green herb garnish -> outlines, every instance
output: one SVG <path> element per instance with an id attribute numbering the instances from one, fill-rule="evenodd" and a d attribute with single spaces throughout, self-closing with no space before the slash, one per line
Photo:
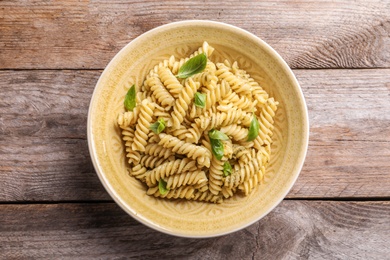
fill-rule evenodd
<path id="1" fill-rule="evenodd" d="M 229 140 L 229 137 L 224 133 L 220 131 L 213 129 L 211 130 L 210 130 L 208 134 L 209 134 L 209 138 L 212 139 L 225 140 L 223 141 Z"/>
<path id="2" fill-rule="evenodd" d="M 260 128 L 260 126 L 256 116 L 253 113 L 253 118 L 250 124 L 247 141 L 253 141 L 258 136 Z"/>
<path id="3" fill-rule="evenodd" d="M 167 190 L 166 184 L 167 186 L 167 182 L 166 182 L 162 179 L 160 179 L 158 185 L 159 191 L 161 195 L 165 195 L 169 190 L 168 188 Z"/>
<path id="4" fill-rule="evenodd" d="M 128 91 L 125 97 L 124 103 L 125 107 L 128 111 L 133 111 L 133 110 L 136 105 L 136 92 L 135 85 L 132 85 L 132 86 Z"/>
<path id="5" fill-rule="evenodd" d="M 224 154 L 224 147 L 222 141 L 217 139 L 210 139 L 210 142 L 212 147 L 212 151 L 215 157 L 219 160 L 221 160 Z"/>
<path id="6" fill-rule="evenodd" d="M 190 59 L 181 66 L 176 77 L 181 78 L 187 78 L 198 73 L 202 72 L 206 67 L 207 61 L 207 57 L 205 53 L 202 53 Z"/>
<path id="7" fill-rule="evenodd" d="M 232 172 L 232 167 L 228 161 L 226 161 L 223 166 L 223 176 L 225 177 L 229 176 Z"/>
<path id="8" fill-rule="evenodd" d="M 228 136 L 225 134 L 217 130 L 213 129 L 208 132 L 208 133 L 210 140 L 211 145 L 212 147 L 212 151 L 215 156 L 218 160 L 221 160 L 224 154 L 224 147 L 222 141 L 224 141 L 229 140 Z"/>
<path id="9" fill-rule="evenodd" d="M 194 98 L 194 102 L 195 106 L 202 108 L 204 108 L 206 104 L 206 94 L 203 94 L 199 92 L 196 92 Z"/>
<path id="10" fill-rule="evenodd" d="M 151 124 L 149 128 L 155 133 L 158 134 L 162 132 L 165 128 L 166 124 L 164 119 L 163 118 L 159 118 L 161 119 L 157 119 L 159 120 L 152 124 Z"/>

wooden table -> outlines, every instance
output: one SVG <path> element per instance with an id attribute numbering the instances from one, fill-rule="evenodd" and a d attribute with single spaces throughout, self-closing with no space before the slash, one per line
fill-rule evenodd
<path id="1" fill-rule="evenodd" d="M 129 258 L 156 259 L 186 258 L 193 259 L 390 259 L 390 4 L 390 0 L 324 1 L 301 0 L 277 1 L 123 1 L 21 1 L 1 0 L 0 5 L 0 259 L 62 258 L 123 259 Z M 185 239 L 162 234 L 143 226 L 122 211 L 111 199 L 100 183 L 91 163 L 86 140 L 87 110 L 94 87 L 100 74 L 112 57 L 126 44 L 139 35 L 159 25 L 187 19 L 206 19 L 220 21 L 241 27 L 260 37 L 276 49 L 292 68 L 300 83 L 308 105 L 311 126 L 309 150 L 301 175 L 285 200 L 273 211 L 263 219 L 246 229 L 233 234 L 211 239 Z"/>

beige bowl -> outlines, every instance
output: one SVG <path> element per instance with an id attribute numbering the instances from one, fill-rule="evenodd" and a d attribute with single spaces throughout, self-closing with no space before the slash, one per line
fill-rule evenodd
<path id="1" fill-rule="evenodd" d="M 138 37 L 123 48 L 111 61 L 102 74 L 95 88 L 90 105 L 88 117 L 88 140 L 91 157 L 96 171 L 103 185 L 115 201 L 131 216 L 142 223 L 156 230 L 173 235 L 187 237 L 211 237 L 227 234 L 245 228 L 263 217 L 282 201 L 297 179 L 304 161 L 308 145 L 309 126 L 306 104 L 300 87 L 295 77 L 283 59 L 267 44 L 249 32 L 227 24 L 209 21 L 198 21 L 194 20 L 171 23 L 154 29 Z M 123 102 L 128 86 L 134 84 L 141 85 L 148 71 L 155 65 L 173 54 L 177 57 L 185 57 L 200 47 L 204 40 L 216 49 L 211 59 L 221 61 L 225 58 L 238 61 L 240 67 L 246 70 L 272 96 L 280 102 L 275 119 L 274 142 L 272 146 L 272 159 L 266 173 L 263 183 L 247 196 L 237 196 L 226 200 L 221 204 L 212 204 L 181 200 L 171 201 L 159 199 L 146 195 L 146 189 L 139 181 L 129 176 L 126 170 L 125 154 L 120 132 L 116 124 L 116 119 L 119 112 L 124 110 Z"/>

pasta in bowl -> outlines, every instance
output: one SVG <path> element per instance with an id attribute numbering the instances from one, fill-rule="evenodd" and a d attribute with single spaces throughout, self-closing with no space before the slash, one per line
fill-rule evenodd
<path id="1" fill-rule="evenodd" d="M 308 123 L 306 106 L 300 87 L 288 66 L 274 50 L 255 36 L 241 29 L 221 23 L 206 21 L 184 21 L 161 26 L 146 33 L 131 42 L 118 53 L 102 73 L 92 97 L 88 119 L 88 138 L 91 155 L 98 176 L 114 200 L 129 214 L 149 227 L 173 235 L 189 237 L 206 237 L 222 235 L 242 229 L 263 217 L 282 200 L 294 183 L 299 174 L 306 154 L 308 138 Z"/>
<path id="2" fill-rule="evenodd" d="M 231 65 L 228 59 L 221 63 L 213 63 L 212 58 L 213 48 L 206 42 L 188 57 L 178 59 L 173 55 L 153 67 L 139 89 L 134 84 L 128 91 L 125 101 L 134 104 L 118 115 L 118 124 L 122 131 L 122 138 L 125 144 L 129 167 L 129 174 L 147 185 L 147 194 L 157 197 L 172 199 L 183 199 L 219 203 L 232 196 L 237 191 L 247 195 L 261 183 L 271 156 L 271 152 L 274 118 L 278 103 L 244 70 L 239 68 L 236 60 Z"/>

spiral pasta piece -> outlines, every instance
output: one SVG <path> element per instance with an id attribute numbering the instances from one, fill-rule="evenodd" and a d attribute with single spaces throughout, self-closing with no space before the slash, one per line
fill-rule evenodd
<path id="1" fill-rule="evenodd" d="M 148 133 L 148 143 L 158 143 L 159 139 L 158 135 L 155 133 L 151 131 L 151 132 Z"/>
<path id="2" fill-rule="evenodd" d="M 159 180 L 172 175 L 185 172 L 193 171 L 197 170 L 196 163 L 188 158 L 183 158 L 185 159 L 178 159 L 174 161 L 164 163 L 155 168 L 147 173 L 146 180 L 147 185 L 151 187 L 157 185 L 157 184 Z"/>
<path id="3" fill-rule="evenodd" d="M 209 130 L 213 128 L 217 128 L 222 125 L 225 120 L 227 117 L 227 113 L 220 113 L 206 112 L 206 113 L 198 118 L 195 119 L 195 123 L 197 124 L 199 128 L 205 130 Z"/>
<path id="4" fill-rule="evenodd" d="M 211 152 L 212 152 L 212 147 L 211 145 L 209 136 L 207 132 L 204 132 L 203 134 L 203 138 L 201 142 L 204 147 Z"/>
<path id="5" fill-rule="evenodd" d="M 232 65 L 231 67 L 234 74 L 239 77 L 245 82 L 251 86 L 251 91 L 252 97 L 258 101 L 258 104 L 264 104 L 269 97 L 268 93 L 260 86 L 258 82 L 253 79 L 246 71 L 239 68 L 237 62 L 235 61 Z"/>
<path id="6" fill-rule="evenodd" d="M 250 94 L 251 88 L 251 86 L 241 79 L 233 74 L 230 70 L 231 69 L 224 64 L 222 63 L 217 63 L 216 66 L 217 66 L 217 70 L 215 73 L 218 77 L 219 78 L 227 81 L 235 92 L 240 94 L 243 95 Z"/>
<path id="7" fill-rule="evenodd" d="M 160 78 L 165 87 L 166 87 L 172 96 L 177 99 L 184 88 L 183 86 L 178 80 L 172 73 L 169 68 L 165 67 L 160 67 L 158 73 Z"/>
<path id="8" fill-rule="evenodd" d="M 173 155 L 173 153 L 171 149 L 166 148 L 162 146 L 157 143 L 149 143 L 145 148 L 145 154 L 150 155 L 157 157 L 166 159 Z"/>
<path id="9" fill-rule="evenodd" d="M 191 128 L 188 128 L 188 133 L 186 133 L 186 137 L 185 141 L 188 143 L 198 143 L 198 142 L 201 137 L 203 133 L 203 130 L 200 128 L 199 128 L 197 124 L 193 123 L 191 124 Z M 180 137 L 179 139 L 181 139 Z"/>
<path id="10" fill-rule="evenodd" d="M 175 102 L 175 100 L 164 86 L 159 78 L 158 77 L 156 72 L 155 74 L 145 81 L 145 84 L 149 86 L 154 96 L 161 105 L 162 106 L 167 110 L 169 110 L 174 102 Z"/>
<path id="11" fill-rule="evenodd" d="M 156 102 L 156 100 L 152 94 L 152 93 L 153 92 L 149 91 L 144 90 L 146 91 L 137 92 L 136 95 L 136 103 L 139 104 L 143 101 L 141 100 L 147 99 L 151 102 Z M 144 88 L 144 86 L 140 87 L 143 88 Z"/>
<path id="12" fill-rule="evenodd" d="M 228 139 L 230 140 L 223 141 L 224 153 L 222 160 L 231 159 L 233 156 L 233 145 L 232 140 Z"/>
<path id="13" fill-rule="evenodd" d="M 216 70 L 216 66 L 214 62 L 212 62 L 209 58 L 206 64 L 206 67 L 204 71 L 207 72 L 208 72 L 213 75 L 215 75 Z M 211 53 L 207 53 L 207 56 L 210 57 L 212 53 L 211 51 Z M 210 46 L 208 46 L 208 51 L 210 51 Z M 212 52 L 214 49 L 213 47 Z"/>
<path id="14" fill-rule="evenodd" d="M 240 166 L 242 166 L 248 163 L 252 158 L 250 147 L 249 149 L 243 146 L 239 145 L 234 145 L 233 149 L 233 153 L 235 156 L 235 158 L 238 162 Z"/>
<path id="15" fill-rule="evenodd" d="M 247 139 L 248 135 L 248 129 L 246 128 L 244 128 L 236 124 L 232 124 L 232 125 L 225 126 L 220 128 L 220 131 L 233 138 L 233 140 L 237 141 L 241 141 Z"/>
<path id="16" fill-rule="evenodd" d="M 143 182 L 145 182 L 145 179 L 147 171 L 146 167 L 143 166 L 139 164 L 130 169 L 129 172 L 130 175 L 142 181 Z"/>
<path id="17" fill-rule="evenodd" d="M 153 187 L 152 187 L 147 190 L 147 195 L 150 195 L 156 197 L 171 199 L 180 199 L 184 198 L 189 200 L 194 198 L 194 194 L 195 190 L 192 186 L 182 186 L 176 189 L 172 189 L 170 190 L 165 194 L 161 194 L 157 186 Z"/>
<path id="18" fill-rule="evenodd" d="M 221 89 L 219 84 L 214 86 L 213 86 L 203 90 L 202 94 L 206 94 L 206 102 L 205 106 L 202 110 L 203 113 L 207 111 L 213 106 L 217 103 L 218 100 L 222 100 L 221 99 L 225 94 L 226 93 L 221 93 Z M 223 90 L 225 90 L 224 88 Z"/>
<path id="19" fill-rule="evenodd" d="M 273 98 L 271 98 L 267 100 L 267 105 L 264 107 L 263 108 L 260 115 L 261 120 L 267 128 L 268 129 L 267 133 L 271 132 L 274 126 L 273 125 L 274 121 L 273 119 L 275 115 L 275 112 L 277 108 L 277 103 L 274 102 Z"/>
<path id="20" fill-rule="evenodd" d="M 188 78 L 190 79 L 185 81 L 185 86 L 183 90 L 180 94 L 174 105 L 173 109 L 172 118 L 173 124 L 172 128 L 174 129 L 178 129 L 180 128 L 180 124 L 183 122 L 185 114 L 186 114 L 189 106 L 193 99 L 195 93 L 196 93 L 199 86 L 199 83 L 195 83 L 191 78 Z"/>
<path id="21" fill-rule="evenodd" d="M 126 156 L 128 159 L 128 163 L 131 165 L 136 165 L 139 163 L 141 156 L 139 152 L 132 149 L 132 146 L 134 138 L 134 134 L 135 130 L 132 127 L 128 126 L 126 127 L 121 127 L 122 129 L 122 139 L 125 143 L 125 146 Z"/>
<path id="22" fill-rule="evenodd" d="M 173 152 L 180 154 L 186 155 L 190 158 L 197 160 L 198 164 L 208 167 L 210 166 L 211 153 L 209 150 L 202 146 L 198 146 L 193 144 L 187 143 L 171 135 L 169 135 L 163 133 L 159 134 L 160 138 L 159 146 L 160 144 L 166 148 L 170 148 Z"/>
<path id="23" fill-rule="evenodd" d="M 119 126 L 123 128 L 124 127 L 126 127 L 130 125 L 134 125 L 137 121 L 138 120 L 139 112 L 140 111 L 139 107 L 135 107 L 133 111 L 127 111 L 119 114 L 117 120 Z"/>
<path id="24" fill-rule="evenodd" d="M 239 171 L 235 171 L 235 172 L 228 176 L 224 179 L 224 187 L 226 187 L 230 189 L 236 188 L 237 187 L 243 182 L 244 178 L 245 177 L 241 177 L 241 172 Z"/>
<path id="25" fill-rule="evenodd" d="M 169 189 L 174 189 L 180 187 L 184 185 L 193 185 L 197 184 L 206 183 L 208 180 L 206 176 L 204 171 L 197 170 L 197 171 L 190 172 L 186 172 L 178 174 L 173 175 L 166 178 L 167 185 L 165 186 Z"/>
<path id="26" fill-rule="evenodd" d="M 236 124 L 234 123 L 241 125 L 245 127 L 249 127 L 252 119 L 252 114 L 250 113 L 248 113 L 240 109 L 236 109 L 238 110 L 231 110 L 226 113 L 226 118 L 228 119 L 224 124 L 223 122 L 222 126 L 226 126 L 232 124 Z"/>
<path id="27" fill-rule="evenodd" d="M 226 95 L 224 100 L 219 103 L 222 105 L 230 104 L 234 107 L 241 109 L 246 112 L 254 112 L 257 110 L 256 107 L 258 101 L 256 100 L 252 101 L 245 96 L 241 96 L 241 97 L 234 92 L 231 92 L 227 95 Z"/>
<path id="28" fill-rule="evenodd" d="M 227 176 L 224 180 L 224 186 L 226 186 L 229 188 L 233 188 L 237 187 L 244 182 L 249 180 L 261 170 L 261 162 L 259 162 L 257 158 L 253 158 L 250 162 L 240 167 L 237 163 L 235 166 L 234 171 L 231 175 Z"/>
<path id="29" fill-rule="evenodd" d="M 147 143 L 148 135 L 150 128 L 149 128 L 152 121 L 153 111 L 154 107 L 154 103 L 149 102 L 148 100 L 143 100 L 141 104 L 139 119 L 137 121 L 136 129 L 134 134 L 134 138 L 132 146 L 132 150 L 144 152 L 145 151 L 145 147 Z"/>
<path id="30" fill-rule="evenodd" d="M 234 144 L 233 147 L 234 159 L 238 159 L 240 157 L 244 155 L 242 154 L 249 153 L 250 153 L 245 147 L 237 144 Z"/>
<path id="31" fill-rule="evenodd" d="M 168 161 L 170 161 L 174 160 L 174 156 L 172 156 L 167 159 L 161 158 L 162 157 L 157 157 L 150 155 L 143 155 L 140 159 L 140 160 L 139 164 L 143 165 L 145 167 L 150 168 L 154 168 L 161 165 L 162 164 Z"/>
<path id="32" fill-rule="evenodd" d="M 211 101 L 211 105 L 213 105 L 220 101 L 224 100 L 232 91 L 229 84 L 224 80 L 223 79 L 220 83 L 215 86 L 215 88 L 211 89 L 210 94 L 209 96 L 208 96 Z"/>
<path id="33" fill-rule="evenodd" d="M 224 161 L 220 160 L 219 160 L 214 156 L 213 156 L 210 167 L 209 172 L 209 190 L 212 194 L 216 195 L 220 194 L 218 193 L 222 190 L 223 180 L 222 182 L 223 176 L 222 177 L 223 171 L 223 167 Z"/>
<path id="34" fill-rule="evenodd" d="M 263 166 L 268 164 L 270 162 L 271 154 L 271 146 L 269 145 L 265 145 L 267 146 L 262 146 L 258 151 L 258 153 L 257 158 L 262 161 L 261 162 Z"/>
<path id="35" fill-rule="evenodd" d="M 131 165 L 138 165 L 140 161 L 141 157 L 141 155 L 138 151 L 134 151 L 131 147 L 126 147 L 126 156 L 128 159 L 128 163 Z"/>
<path id="36" fill-rule="evenodd" d="M 244 193 L 246 195 L 247 195 L 260 183 L 263 178 L 263 175 L 264 167 L 260 167 L 262 168 L 257 172 L 249 179 L 246 181 L 245 181 L 238 186 L 238 189 Z"/>
<path id="37" fill-rule="evenodd" d="M 268 93 L 255 81 L 251 78 L 248 80 L 248 84 L 251 85 L 252 92 L 252 96 L 257 100 L 259 105 L 262 104 L 264 104 L 269 97 Z"/>
<path id="38" fill-rule="evenodd" d="M 150 78 L 158 76 L 158 74 L 159 68 L 164 67 L 171 67 L 175 61 L 175 59 L 173 55 L 170 58 L 162 61 L 153 67 L 149 72 L 146 77 L 146 80 L 150 79 Z M 146 91 L 150 91 L 150 85 L 146 84 L 144 84 L 143 87 L 144 87 Z"/>
<path id="39" fill-rule="evenodd" d="M 204 192 L 199 192 L 199 191 L 194 193 L 191 199 L 194 200 L 198 201 L 209 202 L 219 204 L 223 202 L 223 197 L 220 195 L 215 195 L 212 193 L 208 191 Z"/>
<path id="40" fill-rule="evenodd" d="M 157 104 L 155 104 L 154 117 L 161 119 L 164 119 L 165 122 L 167 127 L 171 127 L 172 125 L 171 115 L 169 111 L 167 111 L 162 107 Z"/>
<path id="41" fill-rule="evenodd" d="M 238 124 L 249 127 L 252 118 L 251 114 L 245 112 L 240 109 L 235 110 L 230 110 L 227 112 L 208 112 L 198 118 L 195 119 L 195 123 L 203 130 L 209 130 L 215 128 L 219 128 L 222 126 L 227 126 L 233 124 Z"/>
<path id="42" fill-rule="evenodd" d="M 230 188 L 226 186 L 223 186 L 221 192 L 222 196 L 226 199 L 233 196 L 235 192 L 236 189 L 234 188 Z"/>
<path id="43" fill-rule="evenodd" d="M 213 106 L 217 104 L 217 102 L 222 100 L 228 95 L 231 93 L 231 89 L 229 85 L 226 81 L 222 81 L 221 83 L 217 84 L 211 83 L 208 88 L 203 88 L 202 90 L 202 94 L 206 94 L 206 103 L 204 108 L 197 107 L 193 103 L 190 112 L 190 118 L 193 118 L 198 117 L 210 110 Z"/>
<path id="44" fill-rule="evenodd" d="M 214 66 L 210 65 L 213 64 L 212 62 L 208 61 L 206 67 L 204 71 L 198 74 L 196 74 L 191 77 L 195 82 L 199 82 L 201 86 L 211 87 L 211 88 L 215 87 L 218 81 L 218 77 L 215 74 L 215 64 Z"/>
<path id="45" fill-rule="evenodd" d="M 182 125 L 180 125 L 180 128 L 176 129 L 171 129 L 173 128 L 167 129 L 166 133 L 174 136 L 180 139 L 181 140 L 188 142 L 187 140 L 188 136 L 192 136 L 190 131 L 191 130 L 186 127 Z"/>
<path id="46" fill-rule="evenodd" d="M 257 158 L 253 158 L 250 162 L 242 167 L 238 170 L 245 173 L 245 176 L 244 181 L 246 181 L 250 179 L 253 175 L 258 173 L 260 169 L 261 165 L 261 163 Z"/>
<path id="47" fill-rule="evenodd" d="M 259 135 L 255 140 L 254 143 L 254 147 L 259 150 L 261 146 L 265 145 L 269 145 L 273 142 L 272 141 L 271 137 L 273 133 L 272 133 L 274 126 L 273 126 L 275 114 L 275 112 L 277 108 L 277 103 L 273 100 L 275 99 L 271 98 L 267 100 L 266 105 L 262 109 L 260 116 L 258 120 L 260 126 Z"/>
<path id="48" fill-rule="evenodd" d="M 193 185 L 193 186 L 196 190 L 200 192 L 204 192 L 208 191 L 208 181 L 204 182 L 203 182 Z M 206 175 L 207 177 L 207 174 Z"/>

